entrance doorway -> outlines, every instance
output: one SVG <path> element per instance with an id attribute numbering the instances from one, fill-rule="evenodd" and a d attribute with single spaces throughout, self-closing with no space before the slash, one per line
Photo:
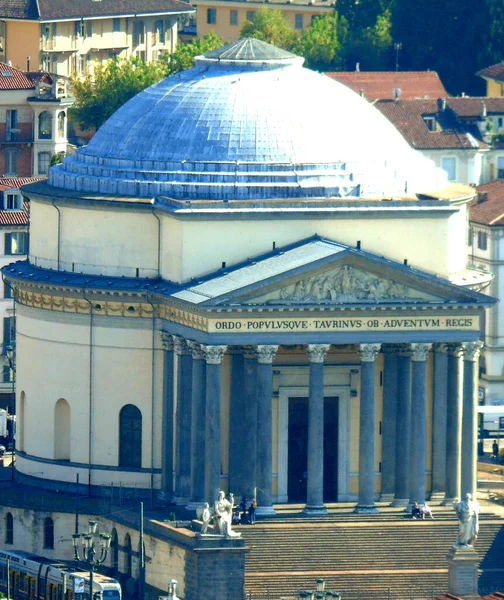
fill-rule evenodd
<path id="1" fill-rule="evenodd" d="M 308 397 L 290 397 L 288 405 L 288 463 L 287 484 L 288 498 L 289 502 L 306 502 L 307 494 L 307 457 L 308 435 Z M 334 396 L 324 398 L 324 502 L 336 502 L 338 498 L 338 419 L 339 397 Z"/>

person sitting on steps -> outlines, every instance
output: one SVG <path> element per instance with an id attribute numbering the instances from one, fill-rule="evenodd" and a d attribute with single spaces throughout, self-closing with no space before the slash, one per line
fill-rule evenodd
<path id="1" fill-rule="evenodd" d="M 421 518 L 421 510 L 418 504 L 418 502 L 415 502 L 412 508 L 412 517 L 413 519 L 417 519 Z"/>

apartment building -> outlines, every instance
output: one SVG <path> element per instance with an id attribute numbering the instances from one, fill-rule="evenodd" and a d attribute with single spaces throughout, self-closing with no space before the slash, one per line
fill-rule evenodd
<path id="1" fill-rule="evenodd" d="M 161 54 L 172 52 L 176 46 L 178 21 L 186 15 L 190 15 L 195 11 L 190 4 L 177 0 L 123 0 L 113 3 L 100 0 L 36 0 L 0 0 L 0 61 L 7 62 L 20 69 L 33 70 L 42 69 L 59 75 L 68 76 L 92 72 L 95 65 L 117 56 L 124 57 L 137 56 L 145 60 L 156 60 Z"/>

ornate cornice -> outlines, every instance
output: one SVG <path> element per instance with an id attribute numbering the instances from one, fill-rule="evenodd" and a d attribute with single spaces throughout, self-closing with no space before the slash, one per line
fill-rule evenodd
<path id="1" fill-rule="evenodd" d="M 278 345 L 256 345 L 257 353 L 257 359 L 259 364 L 272 364 L 275 356 L 278 349 Z"/>
<path id="2" fill-rule="evenodd" d="M 429 343 L 411 343 L 412 355 L 412 361 L 417 362 L 425 362 L 427 355 L 433 345 Z"/>
<path id="3" fill-rule="evenodd" d="M 330 348 L 330 344 L 309 344 L 307 347 L 310 363 L 324 363 L 325 357 Z"/>
<path id="4" fill-rule="evenodd" d="M 463 344 L 463 355 L 464 361 L 474 361 L 478 360 L 482 348 L 484 344 L 480 340 L 475 342 L 467 342 Z"/>
<path id="5" fill-rule="evenodd" d="M 380 352 L 381 344 L 360 344 L 359 350 L 360 354 L 361 362 L 374 362 L 379 352 Z"/>

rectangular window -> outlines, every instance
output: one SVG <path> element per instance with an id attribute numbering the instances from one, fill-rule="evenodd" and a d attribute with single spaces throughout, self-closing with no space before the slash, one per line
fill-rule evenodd
<path id="1" fill-rule="evenodd" d="M 4 150 L 5 170 L 5 175 L 10 177 L 17 176 L 17 171 L 18 159 L 20 154 L 20 150 L 16 148 L 8 148 Z"/>
<path id="2" fill-rule="evenodd" d="M 165 44 L 166 39 L 165 32 L 165 24 L 163 20 L 159 20 L 156 24 L 157 28 L 157 38 L 158 44 Z"/>
<path id="3" fill-rule="evenodd" d="M 486 251 L 487 249 L 488 240 L 487 233 L 485 232 L 479 231 L 477 234 L 477 245 L 478 249 Z"/>
<path id="4" fill-rule="evenodd" d="M 4 298 L 6 299 L 10 299 L 13 297 L 12 293 L 12 289 L 10 285 L 8 283 L 4 283 Z"/>
<path id="5" fill-rule="evenodd" d="M 497 160 L 497 178 L 500 179 L 504 179 L 504 157 L 498 157 Z"/>
<path id="6" fill-rule="evenodd" d="M 217 16 L 216 9 L 214 8 L 208 8 L 207 11 L 207 24 L 216 24 L 217 22 Z"/>
<path id="7" fill-rule="evenodd" d="M 295 17 L 295 29 L 300 30 L 304 29 L 303 28 L 303 15 L 301 14 L 296 14 Z"/>
<path id="8" fill-rule="evenodd" d="M 252 22 L 254 22 L 255 18 L 255 11 L 247 11 L 246 14 L 246 20 Z"/>
<path id="9" fill-rule="evenodd" d="M 21 210 L 22 206 L 22 199 L 20 194 L 14 193 L 9 193 L 5 195 L 4 202 L 4 206 L 5 210 Z"/>
<path id="10" fill-rule="evenodd" d="M 498 127 L 501 128 L 502 128 L 503 124 L 503 119 L 504 118 L 500 117 L 497 119 L 498 123 Z"/>
<path id="11" fill-rule="evenodd" d="M 52 37 L 55 38 L 57 35 L 57 23 L 52 23 L 51 32 Z"/>
<path id="12" fill-rule="evenodd" d="M 114 18 L 113 21 L 113 32 L 115 32 L 116 33 L 121 31 L 121 19 L 119 18 Z"/>
<path id="13" fill-rule="evenodd" d="M 16 141 L 17 134 L 19 133 L 18 126 L 18 110 L 6 110 L 6 141 Z"/>
<path id="14" fill-rule="evenodd" d="M 442 168 L 447 174 L 449 181 L 456 181 L 456 159 L 451 157 L 449 158 L 442 158 Z"/>
<path id="15" fill-rule="evenodd" d="M 78 37 L 84 37 L 85 35 L 85 29 L 84 22 L 82 21 L 78 21 L 76 22 L 75 23 L 75 35 Z"/>
<path id="16" fill-rule="evenodd" d="M 5 356 L 7 349 L 13 345 L 15 338 L 15 318 L 11 316 L 12 317 L 3 317 L 3 353 Z"/>
<path id="17" fill-rule="evenodd" d="M 423 117 L 424 122 L 427 128 L 430 132 L 434 132 L 437 130 L 436 119 L 433 117 Z"/>
<path id="18" fill-rule="evenodd" d="M 238 24 L 238 11 L 236 10 L 230 10 L 230 25 L 235 26 L 239 25 Z"/>
<path id="19" fill-rule="evenodd" d="M 4 365 L 3 368 L 3 382 L 6 383 L 10 383 L 12 380 L 12 371 L 9 365 Z M 10 542 L 5 542 L 8 543 Z"/>
<path id="20" fill-rule="evenodd" d="M 49 170 L 50 162 L 50 153 L 48 152 L 41 152 L 39 153 L 38 154 L 38 174 L 41 175 L 47 175 Z"/>
<path id="21" fill-rule="evenodd" d="M 89 20 L 90 21 L 86 21 L 86 37 L 91 37 L 93 34 L 93 22 Z"/>
<path id="22" fill-rule="evenodd" d="M 14 255 L 24 255 L 28 254 L 28 233 L 24 232 L 18 232 L 14 233 L 5 233 L 5 255 L 9 256 Z"/>

